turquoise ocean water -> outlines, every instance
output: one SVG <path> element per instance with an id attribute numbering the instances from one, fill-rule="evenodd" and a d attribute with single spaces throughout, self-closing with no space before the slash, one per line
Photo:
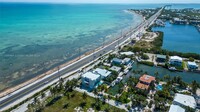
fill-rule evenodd
<path id="1" fill-rule="evenodd" d="M 15 3 L 1 3 L 0 8 L 0 74 L 0 88 L 4 88 L 16 84 L 20 83 L 36 76 L 58 64 L 64 62 L 68 61 L 76 57 L 79 53 L 79 46 L 81 49 L 81 53 L 83 53 L 102 45 L 103 39 L 107 42 L 115 39 L 118 34 L 123 30 L 123 31 L 127 28 L 133 27 L 139 24 L 142 20 L 140 16 L 133 14 L 127 13 L 125 10 L 132 7 L 124 5 L 107 5 L 103 4 L 99 5 L 92 4 L 31 4 L 21 3 L 23 4 Z"/>
<path id="2" fill-rule="evenodd" d="M 140 23 L 141 23 L 142 19 L 139 15 L 133 14 L 128 13 L 124 10 L 132 8 L 133 9 L 156 8 L 165 5 L 163 4 L 91 4 L 45 4 L 11 3 L 0 3 L 0 90 L 23 82 L 38 75 L 59 64 L 63 62 L 66 62 L 78 56 L 79 46 L 82 54 L 101 45 L 102 45 L 103 39 L 107 42 L 111 41 L 116 38 L 116 36 L 120 34 L 121 30 L 123 31 L 131 27 L 134 27 Z M 200 8 L 199 4 L 178 4 L 171 6 L 174 8 Z"/>

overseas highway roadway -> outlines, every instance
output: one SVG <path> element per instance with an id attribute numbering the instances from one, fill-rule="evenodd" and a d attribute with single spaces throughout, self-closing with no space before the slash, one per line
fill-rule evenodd
<path id="1" fill-rule="evenodd" d="M 127 32 L 122 36 L 118 38 L 114 41 L 110 43 L 107 45 L 103 46 L 99 49 L 95 51 L 89 55 L 84 57 L 70 65 L 66 67 L 65 66 L 63 70 L 62 67 L 59 72 L 54 72 L 52 76 L 51 74 L 50 76 L 39 81 L 25 88 L 22 88 L 19 92 L 13 93 L 12 93 L 8 96 L 7 94 L 6 98 L 1 98 L 0 101 L 0 111 L 10 108 L 11 104 L 13 106 L 15 102 L 19 99 L 23 98 L 28 95 L 29 95 L 33 92 L 40 89 L 49 83 L 52 82 L 66 74 L 71 72 L 74 71 L 78 70 L 85 65 L 89 63 L 95 59 L 99 58 L 100 56 L 109 52 L 116 49 L 118 46 L 120 44 L 129 40 L 129 37 L 130 39 L 132 35 L 143 31 L 153 23 L 160 14 L 163 8 L 160 9 L 160 10 L 147 20 L 146 20 L 135 28 L 130 31 Z"/>

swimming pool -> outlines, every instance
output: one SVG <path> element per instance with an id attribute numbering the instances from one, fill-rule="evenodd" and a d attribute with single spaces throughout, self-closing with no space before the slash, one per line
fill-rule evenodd
<path id="1" fill-rule="evenodd" d="M 162 90 L 163 89 L 162 84 L 161 86 L 160 84 L 156 86 L 157 91 L 158 90 Z"/>
<path id="2" fill-rule="evenodd" d="M 102 80 L 98 82 L 95 86 L 95 88 L 96 88 L 104 83 L 103 82 Z"/>

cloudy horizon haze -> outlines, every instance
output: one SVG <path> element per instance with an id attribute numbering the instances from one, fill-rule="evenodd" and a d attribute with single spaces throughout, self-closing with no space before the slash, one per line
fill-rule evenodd
<path id="1" fill-rule="evenodd" d="M 72 0 L 74 1 L 70 0 L 0 0 L 0 2 L 38 2 L 43 3 L 41 2 L 50 3 L 200 3 L 200 0 Z"/>

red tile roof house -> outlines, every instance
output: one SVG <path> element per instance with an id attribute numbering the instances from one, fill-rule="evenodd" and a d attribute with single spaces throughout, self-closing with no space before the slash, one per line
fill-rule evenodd
<path id="1" fill-rule="evenodd" d="M 156 81 L 155 78 L 155 77 L 144 74 L 144 75 L 140 77 L 138 84 L 137 83 L 136 88 L 144 90 L 149 90 L 149 87 L 151 83 Z"/>

